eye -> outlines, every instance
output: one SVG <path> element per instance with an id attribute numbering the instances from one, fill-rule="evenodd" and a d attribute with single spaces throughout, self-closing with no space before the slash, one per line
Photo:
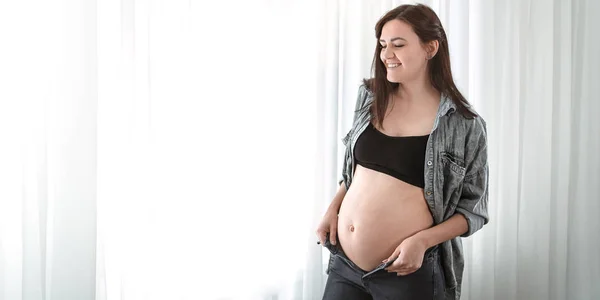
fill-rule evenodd
<path id="1" fill-rule="evenodd" d="M 394 47 L 399 48 L 406 46 L 404 45 L 393 45 Z M 380 45 L 382 49 L 384 49 L 387 47 L 384 45 Z"/>

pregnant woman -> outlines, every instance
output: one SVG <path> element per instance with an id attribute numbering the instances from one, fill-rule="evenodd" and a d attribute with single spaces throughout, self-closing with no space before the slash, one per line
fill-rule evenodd
<path id="1" fill-rule="evenodd" d="M 386 13 L 375 25 L 377 44 L 373 62 L 373 76 L 360 85 L 352 127 L 343 140 L 346 150 L 339 189 L 317 229 L 318 241 L 332 252 L 323 300 L 446 299 L 459 299 L 464 265 L 461 237 L 468 237 L 489 222 L 487 210 L 488 194 L 487 138 L 485 121 L 478 115 L 456 87 L 452 77 L 447 37 L 439 19 L 433 10 L 423 5 L 402 5 Z"/>

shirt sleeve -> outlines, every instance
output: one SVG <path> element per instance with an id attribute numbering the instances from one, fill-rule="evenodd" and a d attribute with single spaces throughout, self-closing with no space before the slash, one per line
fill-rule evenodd
<path id="1" fill-rule="evenodd" d="M 356 125 L 357 120 L 359 115 L 359 112 L 363 107 L 368 97 L 368 91 L 366 85 L 362 84 L 359 88 L 355 103 L 355 107 L 354 111 L 352 127 L 345 135 L 342 139 L 342 142 L 345 147 L 349 147 L 349 142 L 351 139 L 353 131 Z M 338 181 L 338 185 L 345 181 L 343 171 L 341 176 Z M 343 164 L 345 166 L 347 162 L 345 160 L 347 159 L 346 155 Z"/>
<path id="2" fill-rule="evenodd" d="M 489 222 L 488 207 L 489 169 L 488 163 L 487 148 L 487 137 L 485 121 L 480 117 L 476 117 L 475 125 L 467 142 L 471 144 L 467 147 L 473 149 L 469 155 L 466 173 L 463 183 L 462 193 L 457 205 L 456 212 L 461 214 L 466 218 L 468 225 L 468 231 L 460 237 L 467 237 L 478 231 Z"/>

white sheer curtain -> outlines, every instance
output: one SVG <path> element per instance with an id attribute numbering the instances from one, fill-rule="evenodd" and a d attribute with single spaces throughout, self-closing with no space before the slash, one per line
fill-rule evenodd
<path id="1" fill-rule="evenodd" d="M 478 105 L 489 124 L 491 173 L 490 209 L 493 223 L 468 242 L 469 255 L 465 295 L 472 299 L 595 299 L 600 297 L 600 260 L 597 249 L 600 245 L 600 222 L 597 217 L 600 210 L 600 160 L 596 154 L 600 148 L 600 122 L 594 114 L 600 112 L 600 105 L 597 100 L 600 62 L 600 45 L 594 32 L 599 26 L 600 6 L 597 1 L 497 1 L 493 2 L 472 2 L 469 19 L 480 26 L 471 26 L 471 36 L 479 45 L 469 48 L 469 95 Z"/>
<path id="2" fill-rule="evenodd" d="M 335 192 L 342 151 L 340 137 L 349 129 L 358 83 L 368 75 L 374 48 L 374 23 L 385 11 L 408 1 L 159 1 L 121 0 L 85 1 L 36 1 L 0 2 L 0 267 L 0 299 L 117 299 L 319 299 L 323 289 L 326 252 L 316 245 L 312 229 Z M 457 84 L 488 122 L 491 172 L 490 211 L 492 222 L 464 243 L 467 257 L 462 299 L 595 299 L 599 297 L 600 199 L 600 131 L 598 94 L 600 62 L 600 44 L 593 29 L 600 28 L 600 4 L 594 0 L 566 1 L 490 1 L 424 1 L 437 11 L 449 36 L 453 68 Z"/>
<path id="3" fill-rule="evenodd" d="M 320 250 L 310 237 L 316 173 L 314 136 L 316 131 L 315 73 L 317 60 L 314 35 L 316 14 L 310 3 L 257 1 L 132 1 L 99 1 L 99 49 L 98 210 L 99 230 L 97 299 L 268 299 L 301 295 L 309 240 L 313 249 Z"/>
<path id="4" fill-rule="evenodd" d="M 39 299 L 94 299 L 96 253 L 96 108 L 97 104 L 96 17 L 95 1 L 0 1 L 0 300 Z"/>

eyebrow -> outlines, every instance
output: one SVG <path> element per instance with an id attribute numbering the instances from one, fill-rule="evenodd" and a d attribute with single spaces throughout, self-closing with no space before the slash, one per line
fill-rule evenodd
<path id="1" fill-rule="evenodd" d="M 402 40 L 406 41 L 407 40 L 401 37 L 394 37 L 396 38 L 392 38 L 390 41 L 392 42 L 396 40 Z M 385 40 L 383 39 L 378 40 L 381 42 L 385 42 Z"/>

